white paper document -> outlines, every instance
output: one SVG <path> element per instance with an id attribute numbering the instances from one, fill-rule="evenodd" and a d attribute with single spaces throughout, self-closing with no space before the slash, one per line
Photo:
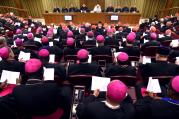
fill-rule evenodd
<path id="1" fill-rule="evenodd" d="M 164 36 L 164 34 L 159 34 L 158 36 L 159 38 L 163 38 Z"/>
<path id="2" fill-rule="evenodd" d="M 92 55 L 88 55 L 88 63 L 91 63 L 92 61 Z"/>
<path id="3" fill-rule="evenodd" d="M 122 38 L 122 39 L 124 43 L 127 39 L 126 38 Z"/>
<path id="4" fill-rule="evenodd" d="M 28 28 L 28 32 L 31 32 L 31 28 Z"/>
<path id="5" fill-rule="evenodd" d="M 176 60 L 179 61 L 179 57 L 176 57 Z"/>
<path id="6" fill-rule="evenodd" d="M 27 36 L 27 34 L 23 34 L 23 36 Z"/>
<path id="7" fill-rule="evenodd" d="M 150 42 L 148 41 L 150 40 L 146 40 L 144 37 L 144 43 Z"/>
<path id="8" fill-rule="evenodd" d="M 59 38 L 55 38 L 54 40 L 59 42 Z"/>
<path id="9" fill-rule="evenodd" d="M 34 40 L 35 41 L 42 43 L 41 42 L 41 38 L 39 38 L 35 37 Z"/>
<path id="10" fill-rule="evenodd" d="M 143 56 L 142 61 L 143 64 L 150 63 L 151 63 L 151 58 L 147 56 Z"/>
<path id="11" fill-rule="evenodd" d="M 98 47 L 98 43 L 96 41 L 96 47 Z"/>
<path id="12" fill-rule="evenodd" d="M 51 46 L 53 46 L 53 42 L 49 42 L 49 46 L 53 47 Z"/>
<path id="13" fill-rule="evenodd" d="M 85 36 L 86 42 L 88 40 L 88 36 Z"/>
<path id="14" fill-rule="evenodd" d="M 131 61 L 131 66 L 135 67 L 136 65 L 136 61 Z"/>
<path id="15" fill-rule="evenodd" d="M 30 53 L 26 53 L 22 51 L 20 51 L 18 59 L 20 60 L 18 61 L 28 61 L 30 58 Z"/>
<path id="16" fill-rule="evenodd" d="M 144 36 L 148 35 L 144 32 L 143 35 Z"/>
<path id="17" fill-rule="evenodd" d="M 49 80 L 54 80 L 54 68 L 45 68 L 44 66 L 44 71 L 43 78 L 44 76 L 44 81 Z"/>
<path id="18" fill-rule="evenodd" d="M 152 77 L 149 77 L 148 85 L 147 86 L 147 90 L 146 91 L 154 93 L 161 93 L 161 88 L 160 87 L 159 80 L 157 79 L 152 79 Z"/>
<path id="19" fill-rule="evenodd" d="M 170 45 L 173 47 L 178 47 L 179 43 L 178 39 L 175 39 L 174 41 L 173 39 Z"/>
<path id="20" fill-rule="evenodd" d="M 55 61 L 55 55 L 53 54 L 52 53 L 49 57 L 49 61 L 50 63 L 54 63 Z"/>
<path id="21" fill-rule="evenodd" d="M 53 33 L 56 34 L 57 34 L 57 29 L 53 29 Z"/>
<path id="22" fill-rule="evenodd" d="M 122 52 L 114 52 L 114 57 L 117 58 L 117 56 Z"/>
<path id="23" fill-rule="evenodd" d="M 101 77 L 93 76 L 92 77 L 92 81 L 91 90 L 94 90 L 99 89 L 101 91 L 107 91 L 107 86 L 110 82 L 110 78 Z"/>
<path id="24" fill-rule="evenodd" d="M 16 47 L 17 47 L 16 43 L 17 42 L 13 41 L 13 46 Z"/>
<path id="25" fill-rule="evenodd" d="M 117 63 L 117 56 L 122 52 L 114 52 L 114 59 Z"/>
<path id="26" fill-rule="evenodd" d="M 1 75 L 1 79 L 0 82 L 5 82 L 3 81 L 7 80 L 7 83 L 10 84 L 16 84 L 16 80 L 19 79 L 20 75 L 20 72 L 15 72 L 11 71 L 3 70 Z"/>

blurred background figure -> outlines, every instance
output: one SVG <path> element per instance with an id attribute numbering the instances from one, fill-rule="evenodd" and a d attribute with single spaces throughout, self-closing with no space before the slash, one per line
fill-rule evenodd
<path id="1" fill-rule="evenodd" d="M 96 13 L 101 13 L 102 11 L 101 6 L 98 4 L 94 7 L 93 12 Z"/>

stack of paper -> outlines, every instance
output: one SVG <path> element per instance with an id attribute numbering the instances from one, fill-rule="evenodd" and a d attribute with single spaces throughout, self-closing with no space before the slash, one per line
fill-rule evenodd
<path id="1" fill-rule="evenodd" d="M 142 61 L 143 64 L 150 63 L 151 63 L 151 58 L 146 56 L 143 56 Z"/>
<path id="2" fill-rule="evenodd" d="M 161 88 L 160 87 L 159 80 L 157 79 L 152 79 L 152 77 L 149 77 L 148 85 L 147 86 L 147 90 L 146 91 L 153 93 L 161 93 Z"/>
<path id="3" fill-rule="evenodd" d="M 54 54 L 50 54 L 49 59 L 49 63 L 54 63 L 55 61 L 55 55 Z"/>
<path id="4" fill-rule="evenodd" d="M 21 50 L 18 58 L 19 61 L 28 61 L 30 58 L 30 53 L 26 53 L 22 51 Z"/>
<path id="5" fill-rule="evenodd" d="M 44 81 L 49 80 L 54 80 L 54 68 L 45 68 L 44 66 L 44 71 L 43 78 L 44 76 Z"/>
<path id="6" fill-rule="evenodd" d="M 99 89 L 101 91 L 107 91 L 107 86 L 110 82 L 110 78 L 101 77 L 93 76 L 92 77 L 92 81 L 91 90 L 94 90 Z"/>
<path id="7" fill-rule="evenodd" d="M 5 82 L 3 81 L 7 80 L 7 83 L 12 84 L 16 84 L 16 80 L 19 79 L 20 75 L 20 72 L 15 72 L 11 71 L 3 70 L 1 75 L 1 79 L 0 82 Z"/>

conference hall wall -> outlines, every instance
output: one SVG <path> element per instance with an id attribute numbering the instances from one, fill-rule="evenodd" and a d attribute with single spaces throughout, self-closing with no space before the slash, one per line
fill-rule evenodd
<path id="1" fill-rule="evenodd" d="M 23 7 L 24 8 L 28 10 L 28 14 L 32 16 L 32 17 L 36 17 L 38 18 L 42 17 L 42 13 L 47 10 L 47 11 L 51 12 L 53 8 L 53 7 L 57 6 L 62 7 L 67 7 L 67 9 L 71 5 L 75 6 L 80 7 L 80 4 L 85 0 L 21 0 Z M 142 15 L 143 18 L 146 18 L 154 16 L 160 9 L 164 9 L 167 0 L 105 0 L 105 9 L 108 5 L 112 4 L 115 7 L 119 6 L 123 7 L 124 6 L 136 6 L 139 10 Z M 10 6 L 15 7 L 14 0 L 0 0 L 0 5 L 6 6 Z M 178 6 L 179 6 L 179 0 L 173 0 L 173 7 Z M 90 2 L 93 0 L 88 0 L 86 1 Z M 99 0 L 98 0 L 99 2 L 101 1 Z"/>

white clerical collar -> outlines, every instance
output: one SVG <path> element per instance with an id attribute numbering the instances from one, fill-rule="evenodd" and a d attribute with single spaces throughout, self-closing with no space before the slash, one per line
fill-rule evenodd
<path id="1" fill-rule="evenodd" d="M 113 109 L 119 109 L 120 107 L 120 105 L 114 106 L 109 103 L 106 101 L 104 101 L 105 104 L 108 108 Z"/>

